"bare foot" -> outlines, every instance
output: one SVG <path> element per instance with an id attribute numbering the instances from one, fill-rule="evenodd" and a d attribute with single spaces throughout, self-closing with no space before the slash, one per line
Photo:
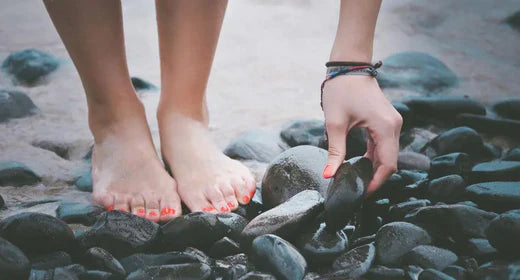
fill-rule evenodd
<path id="1" fill-rule="evenodd" d="M 136 215 L 157 222 L 165 222 L 181 214 L 181 207 L 176 184 L 164 168 L 155 151 L 142 106 L 139 104 L 132 112 L 114 122 L 106 122 L 93 126 L 91 120 L 91 127 L 96 139 L 92 159 L 93 197 L 95 201 L 110 210 L 114 209 L 131 212 Z"/>
<path id="2" fill-rule="evenodd" d="M 238 203 L 247 204 L 253 196 L 256 189 L 256 182 L 250 171 L 243 164 L 224 155 L 212 141 L 205 119 L 200 121 L 180 113 L 168 112 L 158 114 L 162 151 L 163 156 L 170 167 L 178 186 L 178 193 L 182 200 L 191 211 L 222 212 L 227 212 L 237 209 Z"/>

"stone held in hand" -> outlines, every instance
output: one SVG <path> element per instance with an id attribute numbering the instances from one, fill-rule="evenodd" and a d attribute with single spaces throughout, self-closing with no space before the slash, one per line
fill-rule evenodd
<path id="1" fill-rule="evenodd" d="M 30 262 L 23 252 L 17 247 L 5 239 L 0 237 L 0 276 L 5 277 L 8 279 L 25 279 L 29 276 L 30 268 Z"/>
<path id="2" fill-rule="evenodd" d="M 307 263 L 305 259 L 292 244 L 277 236 L 272 234 L 265 234 L 257 237 L 253 240 L 250 255 L 256 267 L 274 274 L 278 279 L 289 280 L 302 280 L 307 270 Z"/>
<path id="3" fill-rule="evenodd" d="M 28 185 L 33 185 L 41 181 L 41 177 L 23 163 L 14 161 L 0 161 L 0 187 L 5 186 L 11 186 L 18 187 Z"/>
<path id="4" fill-rule="evenodd" d="M 368 158 L 358 157 L 345 162 L 339 167 L 329 185 L 325 202 L 325 220 L 328 230 L 332 231 L 336 231 L 344 227 L 352 218 L 354 213 L 361 205 L 363 201 L 367 186 L 372 177 L 372 163 Z"/>
<path id="5" fill-rule="evenodd" d="M 242 233 L 241 245 L 247 248 L 251 241 L 260 235 L 269 234 L 273 234 L 278 235 L 284 238 L 290 238 L 294 233 L 307 227 L 320 212 L 323 208 L 323 198 L 316 190 L 306 190 L 297 194 L 287 201 L 257 216 L 247 224 Z"/>

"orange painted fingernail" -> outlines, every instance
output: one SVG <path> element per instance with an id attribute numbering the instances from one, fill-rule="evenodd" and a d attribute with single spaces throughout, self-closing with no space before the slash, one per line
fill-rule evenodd
<path id="1" fill-rule="evenodd" d="M 157 216 L 157 213 L 154 211 L 150 211 L 148 215 L 151 216 Z"/>
<path id="2" fill-rule="evenodd" d="M 244 203 L 248 203 L 250 199 L 250 197 L 246 195 L 244 195 L 242 199 L 242 200 Z"/>
<path id="3" fill-rule="evenodd" d="M 171 208 L 169 208 L 169 214 L 173 214 L 171 215 L 175 214 L 176 210 L 175 212 L 175 209 Z"/>
<path id="4" fill-rule="evenodd" d="M 137 210 L 137 214 L 145 214 L 145 209 L 141 208 Z"/>
<path id="5" fill-rule="evenodd" d="M 331 164 L 327 164 L 324 169 L 323 174 L 322 176 L 327 179 L 332 177 L 333 176 L 332 171 L 333 173 L 332 166 Z"/>
<path id="6" fill-rule="evenodd" d="M 161 212 L 161 215 L 167 215 L 169 212 L 169 208 L 163 208 Z"/>
<path id="7" fill-rule="evenodd" d="M 110 211 L 114 210 L 114 206 L 110 206 L 106 209 Z"/>
<path id="8" fill-rule="evenodd" d="M 206 212 L 210 212 L 214 210 L 215 208 L 211 206 L 206 206 L 208 207 L 204 207 L 202 210 Z"/>
<path id="9" fill-rule="evenodd" d="M 227 204 L 230 208 L 234 208 L 235 206 L 236 205 L 232 202 L 228 202 Z"/>
<path id="10" fill-rule="evenodd" d="M 229 208 L 224 206 L 223 206 L 220 208 L 221 212 L 228 212 L 229 210 Z"/>

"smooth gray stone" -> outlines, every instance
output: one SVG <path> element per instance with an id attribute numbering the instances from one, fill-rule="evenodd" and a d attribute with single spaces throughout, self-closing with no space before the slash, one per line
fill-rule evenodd
<path id="1" fill-rule="evenodd" d="M 428 197 L 431 201 L 437 202 L 454 203 L 460 201 L 464 193 L 467 186 L 464 179 L 459 175 L 454 174 L 441 177 L 435 179 L 430 181 L 428 185 L 427 191 Z"/>
<path id="2" fill-rule="evenodd" d="M 11 186 L 18 187 L 28 185 L 33 185 L 41 181 L 41 177 L 23 163 L 14 161 L 0 161 L 0 187 L 5 186 Z"/>
<path id="3" fill-rule="evenodd" d="M 442 270 L 448 266 L 455 263 L 458 259 L 457 255 L 449 250 L 428 245 L 419 245 L 407 253 L 403 256 L 403 262 L 409 265 L 416 265 L 421 267 L 424 269 L 431 268 L 439 270 Z"/>
<path id="4" fill-rule="evenodd" d="M 416 170 L 427 171 L 430 169 L 430 158 L 422 154 L 416 152 L 410 151 L 400 151 L 398 157 L 398 169 Z"/>
<path id="5" fill-rule="evenodd" d="M 27 49 L 20 51 L 11 53 L 2 63 L 2 70 L 12 75 L 15 81 L 24 85 L 33 86 L 42 80 L 46 76 L 57 69 L 60 64 L 59 60 L 52 55 L 36 49 Z"/>
<path id="6" fill-rule="evenodd" d="M 174 264 L 158 266 L 151 266 L 141 269 L 135 271 L 131 273 L 127 276 L 126 280 L 147 280 L 151 279 L 156 280 L 170 280 L 174 279 L 193 280 L 203 280 L 210 279 L 212 272 L 211 267 L 205 264 L 195 263 L 190 263 L 188 264 Z"/>
<path id="7" fill-rule="evenodd" d="M 371 243 L 353 249 L 345 253 L 337 258 L 333 263 L 332 268 L 334 271 L 331 276 L 341 276 L 351 278 L 355 278 L 359 277 L 363 275 L 368 271 L 375 259 L 376 249 L 374 245 Z"/>
<path id="8" fill-rule="evenodd" d="M 520 209 L 512 210 L 504 213 L 492 220 L 486 232 L 487 237 L 491 245 L 497 249 L 501 253 L 508 256 L 520 257 L 520 242 L 517 242 L 520 235 Z"/>
<path id="9" fill-rule="evenodd" d="M 127 273 L 119 261 L 111 254 L 107 251 L 102 248 L 96 247 L 92 247 L 85 252 L 85 261 L 88 267 L 93 269 L 110 272 L 115 275 L 121 276 L 125 276 Z"/>
<path id="10" fill-rule="evenodd" d="M 501 213 L 507 211 L 515 209 L 520 209 L 520 181 L 516 182 L 489 182 L 479 183 L 468 186 L 465 190 L 465 198 L 474 202 L 481 208 L 487 210 Z"/>
<path id="11" fill-rule="evenodd" d="M 72 264 L 72 260 L 71 256 L 67 253 L 62 251 L 56 251 L 58 252 L 53 252 L 35 257 L 31 258 L 31 269 L 42 270 L 55 269 L 53 268 L 67 266 Z"/>
<path id="12" fill-rule="evenodd" d="M 265 162 L 269 163 L 286 149 L 286 145 L 282 142 L 276 134 L 261 130 L 250 130 L 241 134 L 231 141 L 224 150 L 224 154 L 234 159 L 247 160 L 255 160 L 261 162 Z"/>
<path id="13" fill-rule="evenodd" d="M 310 264 L 314 265 L 325 264 L 329 264 L 346 250 L 348 245 L 348 241 L 347 237 L 343 231 L 331 232 L 327 231 L 323 222 L 315 231 L 306 231 L 296 237 L 294 244 Z"/>
<path id="14" fill-rule="evenodd" d="M 437 270 L 429 268 L 421 272 L 418 279 L 421 280 L 458 280 L 454 278 L 438 270 Z"/>
<path id="15" fill-rule="evenodd" d="M 476 183 L 494 181 L 520 181 L 520 161 L 494 161 L 492 162 L 486 162 L 475 165 L 472 169 L 470 175 L 470 183 Z"/>
<path id="16" fill-rule="evenodd" d="M 432 159 L 430 168 L 429 173 L 429 178 L 433 179 L 449 175 L 459 175 L 464 178 L 467 178 L 470 172 L 472 165 L 471 161 L 468 155 L 464 153 L 452 153 L 440 156 L 439 156 Z"/>
<path id="17" fill-rule="evenodd" d="M 13 90 L 0 89 L 0 123 L 8 121 L 12 119 L 19 118 L 27 117 L 35 114 L 39 112 L 39 110 L 33 102 L 29 96 L 22 92 Z"/>
<path id="18" fill-rule="evenodd" d="M 56 217 L 62 220 L 67 223 L 74 224 L 82 224 L 86 226 L 93 225 L 96 221 L 99 215 L 105 211 L 102 207 L 88 203 L 65 202 L 60 204 L 56 210 Z"/>
<path id="19" fill-rule="evenodd" d="M 185 252 L 181 252 L 173 251 L 175 252 L 170 252 L 158 254 L 149 254 L 139 253 L 128 256 L 119 260 L 121 264 L 127 273 L 130 273 L 139 269 L 151 266 L 158 266 L 172 264 L 192 263 L 199 262 L 198 258 L 194 255 L 190 253 Z"/>
<path id="20" fill-rule="evenodd" d="M 432 240 L 429 234 L 423 229 L 410 223 L 402 222 L 393 222 L 385 225 L 380 228 L 376 235 L 375 245 L 377 258 L 379 264 L 390 266 L 394 266 L 400 264 L 403 256 L 412 249 L 419 245 L 423 245 L 430 244 Z"/>
<path id="21" fill-rule="evenodd" d="M 31 269 L 29 260 L 22 251 L 17 247 L 8 241 L 0 237 L 0 275 L 7 278 L 14 279 L 27 279 L 29 275 Z"/>

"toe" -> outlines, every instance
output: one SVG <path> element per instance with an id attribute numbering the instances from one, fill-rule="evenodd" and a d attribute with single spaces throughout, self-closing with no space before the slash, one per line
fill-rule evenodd
<path id="1" fill-rule="evenodd" d="M 93 196 L 93 200 L 97 203 L 101 205 L 103 207 L 108 210 L 114 210 L 114 196 L 110 194 L 104 193 L 94 193 Z"/>
<path id="2" fill-rule="evenodd" d="M 128 212 L 129 212 L 129 203 L 128 203 L 130 199 L 124 195 L 116 195 L 114 201 L 114 209 L 117 210 Z"/>
<path id="3" fill-rule="evenodd" d="M 220 185 L 220 190 L 226 202 L 226 204 L 230 211 L 236 210 L 238 207 L 238 202 L 235 195 L 235 192 L 231 184 L 224 184 Z"/>
<path id="4" fill-rule="evenodd" d="M 139 195 L 134 197 L 133 197 L 131 201 L 131 211 L 133 214 L 142 218 L 145 218 L 146 214 L 145 205 L 145 201 L 143 197 Z"/>
<path id="5" fill-rule="evenodd" d="M 220 185 L 215 185 L 207 188 L 205 194 L 206 192 L 206 197 L 211 203 L 214 208 L 219 212 L 229 212 L 230 210 L 225 199 L 224 200 L 224 196 L 220 190 Z"/>
<path id="6" fill-rule="evenodd" d="M 250 203 L 249 202 L 251 198 L 252 198 L 251 193 L 248 189 L 247 185 L 248 183 L 244 180 L 239 177 L 231 179 L 231 183 L 233 188 L 237 199 L 239 203 L 244 204 Z"/>
<path id="7" fill-rule="evenodd" d="M 250 176 L 243 177 L 243 179 L 246 184 L 246 188 L 249 193 L 250 198 L 252 199 L 257 189 L 256 186 L 257 185 L 256 181 L 252 175 Z"/>
<path id="8" fill-rule="evenodd" d="M 176 198 L 170 198 L 162 200 L 161 199 L 160 205 L 160 209 L 161 209 L 159 221 L 162 222 L 166 222 L 172 219 L 181 215 L 181 212 L 180 199 Z"/>
<path id="9" fill-rule="evenodd" d="M 183 196 L 183 201 L 190 210 L 192 212 L 199 212 L 201 211 L 206 212 L 217 213 L 217 212 L 214 206 L 204 197 L 202 193 L 190 193 L 189 197 L 188 195 Z"/>
<path id="10" fill-rule="evenodd" d="M 155 197 L 146 197 L 145 195 L 145 199 L 146 213 L 145 218 L 149 220 L 154 222 L 158 222 L 160 217 L 160 209 L 159 211 L 160 206 L 159 199 Z"/>

